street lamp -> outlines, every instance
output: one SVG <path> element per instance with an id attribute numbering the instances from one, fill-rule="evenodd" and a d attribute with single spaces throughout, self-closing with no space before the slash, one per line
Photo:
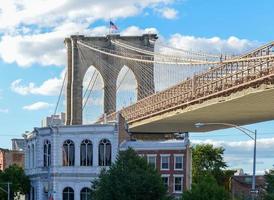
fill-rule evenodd
<path id="1" fill-rule="evenodd" d="M 203 126 L 212 125 L 219 125 L 236 128 L 246 135 L 254 141 L 253 161 L 253 171 L 252 182 L 252 186 L 251 193 L 254 194 L 258 193 L 257 192 L 256 188 L 256 155 L 257 131 L 252 131 L 248 129 L 234 124 L 226 123 L 221 123 L 216 122 L 212 123 L 197 123 L 194 125 L 198 128 Z M 251 196 L 254 197 L 253 195 Z M 252 136 L 253 135 L 255 136 Z"/>

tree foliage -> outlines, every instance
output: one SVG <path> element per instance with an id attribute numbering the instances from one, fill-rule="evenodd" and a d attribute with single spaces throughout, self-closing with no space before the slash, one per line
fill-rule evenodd
<path id="1" fill-rule="evenodd" d="M 219 186 L 216 181 L 214 177 L 209 175 L 204 175 L 206 176 L 201 176 L 199 182 L 195 183 L 192 185 L 192 189 L 183 193 L 182 200 L 229 200 L 229 194 L 225 189 L 223 186 Z"/>
<path id="2" fill-rule="evenodd" d="M 193 152 L 192 157 L 193 155 L 193 165 L 192 163 L 193 171 L 193 181 L 194 183 L 198 183 L 200 179 L 206 175 L 211 175 L 216 179 L 219 184 L 223 184 L 224 175 L 223 168 L 224 170 L 227 166 L 223 159 L 224 148 L 220 147 L 214 148 L 213 145 L 209 144 L 203 144 L 201 145 L 196 145 L 194 149 L 193 147 Z"/>
<path id="3" fill-rule="evenodd" d="M 93 200 L 147 200 L 156 200 L 167 199 L 166 190 L 163 184 L 160 176 L 156 170 L 152 167 L 148 165 L 144 158 L 139 157 L 133 149 L 128 149 L 128 150 L 120 152 L 115 163 L 107 170 L 102 170 L 101 174 L 97 180 L 93 182 L 92 190 L 91 194 Z"/>
<path id="4" fill-rule="evenodd" d="M 13 165 L 3 171 L 0 172 L 0 183 L 1 183 L 0 187 L 5 188 L 3 189 L 7 190 L 7 186 L 5 183 L 9 182 L 11 183 L 10 187 L 10 191 L 15 195 L 20 194 L 27 194 L 29 191 L 30 187 L 30 183 L 29 178 L 25 175 L 24 170 L 24 169 L 16 165 Z M 7 199 L 7 195 L 5 192 L 1 191 L 0 194 L 0 199 Z"/>
<path id="5" fill-rule="evenodd" d="M 267 200 L 274 200 L 274 170 L 270 170 L 270 172 L 266 173 L 265 176 L 265 180 L 266 184 L 265 189 L 265 195 L 264 199 Z"/>

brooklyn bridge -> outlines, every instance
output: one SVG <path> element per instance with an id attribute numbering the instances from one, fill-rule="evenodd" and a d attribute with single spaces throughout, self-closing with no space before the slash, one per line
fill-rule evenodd
<path id="1" fill-rule="evenodd" d="M 74 35 L 64 40 L 67 48 L 66 100 L 67 125 L 83 124 L 83 110 L 86 106 L 87 96 L 85 91 L 83 95 L 83 79 L 90 65 L 96 69 L 90 78 L 89 85 L 91 91 L 99 75 L 103 79 L 104 99 L 104 115 L 97 122 L 105 120 L 112 121 L 116 119 L 119 113 L 125 119 L 131 132 L 142 132 L 151 133 L 191 131 L 200 132 L 224 128 L 220 125 L 200 128 L 195 127 L 196 122 L 215 122 L 217 118 L 219 122 L 241 125 L 249 124 L 274 119 L 274 41 L 242 55 L 220 55 L 206 52 L 178 49 L 158 43 L 158 48 L 155 52 L 158 37 L 154 34 L 145 34 L 141 36 L 130 36 L 110 35 L 102 37 L 88 37 L 81 35 Z M 119 87 L 117 83 L 118 75 L 124 65 L 133 73 L 137 83 L 137 101 L 130 105 L 119 110 L 116 107 L 116 93 Z M 176 70 L 168 70 L 161 74 L 160 82 L 164 84 L 165 76 L 176 77 L 179 81 L 161 90 L 156 90 L 155 69 L 160 66 Z"/>

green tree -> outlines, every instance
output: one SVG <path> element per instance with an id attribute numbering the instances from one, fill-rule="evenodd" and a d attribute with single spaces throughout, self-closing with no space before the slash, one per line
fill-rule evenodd
<path id="1" fill-rule="evenodd" d="M 200 178 L 199 182 L 195 183 L 192 185 L 192 189 L 183 193 L 182 200 L 229 200 L 229 194 L 225 189 L 223 186 L 219 186 L 214 177 L 210 175 L 206 175 L 204 176 L 200 176 Z"/>
<path id="2" fill-rule="evenodd" d="M 265 195 L 264 199 L 267 200 L 274 200 L 274 170 L 271 170 L 267 173 L 266 173 L 264 177 L 265 177 L 266 186 L 265 187 Z"/>
<path id="3" fill-rule="evenodd" d="M 98 179 L 93 183 L 91 195 L 93 200 L 145 200 L 160 200 L 169 198 L 166 193 L 166 190 L 163 184 L 160 176 L 156 170 L 152 167 L 148 165 L 144 158 L 139 157 L 133 149 L 128 149 L 128 150 L 120 152 L 115 163 L 107 170 L 102 170 L 102 171 Z"/>
<path id="4" fill-rule="evenodd" d="M 214 148 L 213 145 L 209 144 L 204 144 L 200 145 L 196 145 L 193 149 L 192 153 L 193 159 L 192 170 L 193 174 L 193 182 L 197 184 L 200 180 L 202 176 L 203 177 L 206 175 L 211 175 L 216 179 L 219 184 L 223 185 L 224 174 L 223 169 L 225 169 L 227 166 L 223 159 L 224 148 L 220 147 Z"/>
<path id="5" fill-rule="evenodd" d="M 30 187 L 30 183 L 29 178 L 25 175 L 24 170 L 24 169 L 16 165 L 13 165 L 1 172 L 0 173 L 0 183 L 2 183 L 0 186 L 5 187 L 3 188 L 7 189 L 7 187 L 4 183 L 10 182 L 11 183 L 10 188 L 12 193 L 16 198 L 16 195 L 25 194 L 27 194 L 29 191 Z M 7 199 L 7 194 L 2 191 L 1 191 L 0 195 L 0 199 Z"/>

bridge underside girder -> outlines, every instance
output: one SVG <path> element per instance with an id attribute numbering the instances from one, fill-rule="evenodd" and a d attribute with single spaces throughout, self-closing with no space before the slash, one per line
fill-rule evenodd
<path id="1" fill-rule="evenodd" d="M 274 119 L 274 85 L 262 85 L 258 88 L 251 88 L 231 94 L 230 96 L 211 99 L 200 104 L 192 105 L 184 109 L 178 108 L 178 109 L 145 119 L 129 124 L 129 131 L 139 133 L 144 132 L 148 133 L 184 132 L 203 132 L 227 128 L 223 126 L 205 126 L 199 128 L 195 127 L 195 123 L 202 122 L 217 122 L 230 123 L 240 125 L 250 124 L 263 121 L 272 120 Z"/>

